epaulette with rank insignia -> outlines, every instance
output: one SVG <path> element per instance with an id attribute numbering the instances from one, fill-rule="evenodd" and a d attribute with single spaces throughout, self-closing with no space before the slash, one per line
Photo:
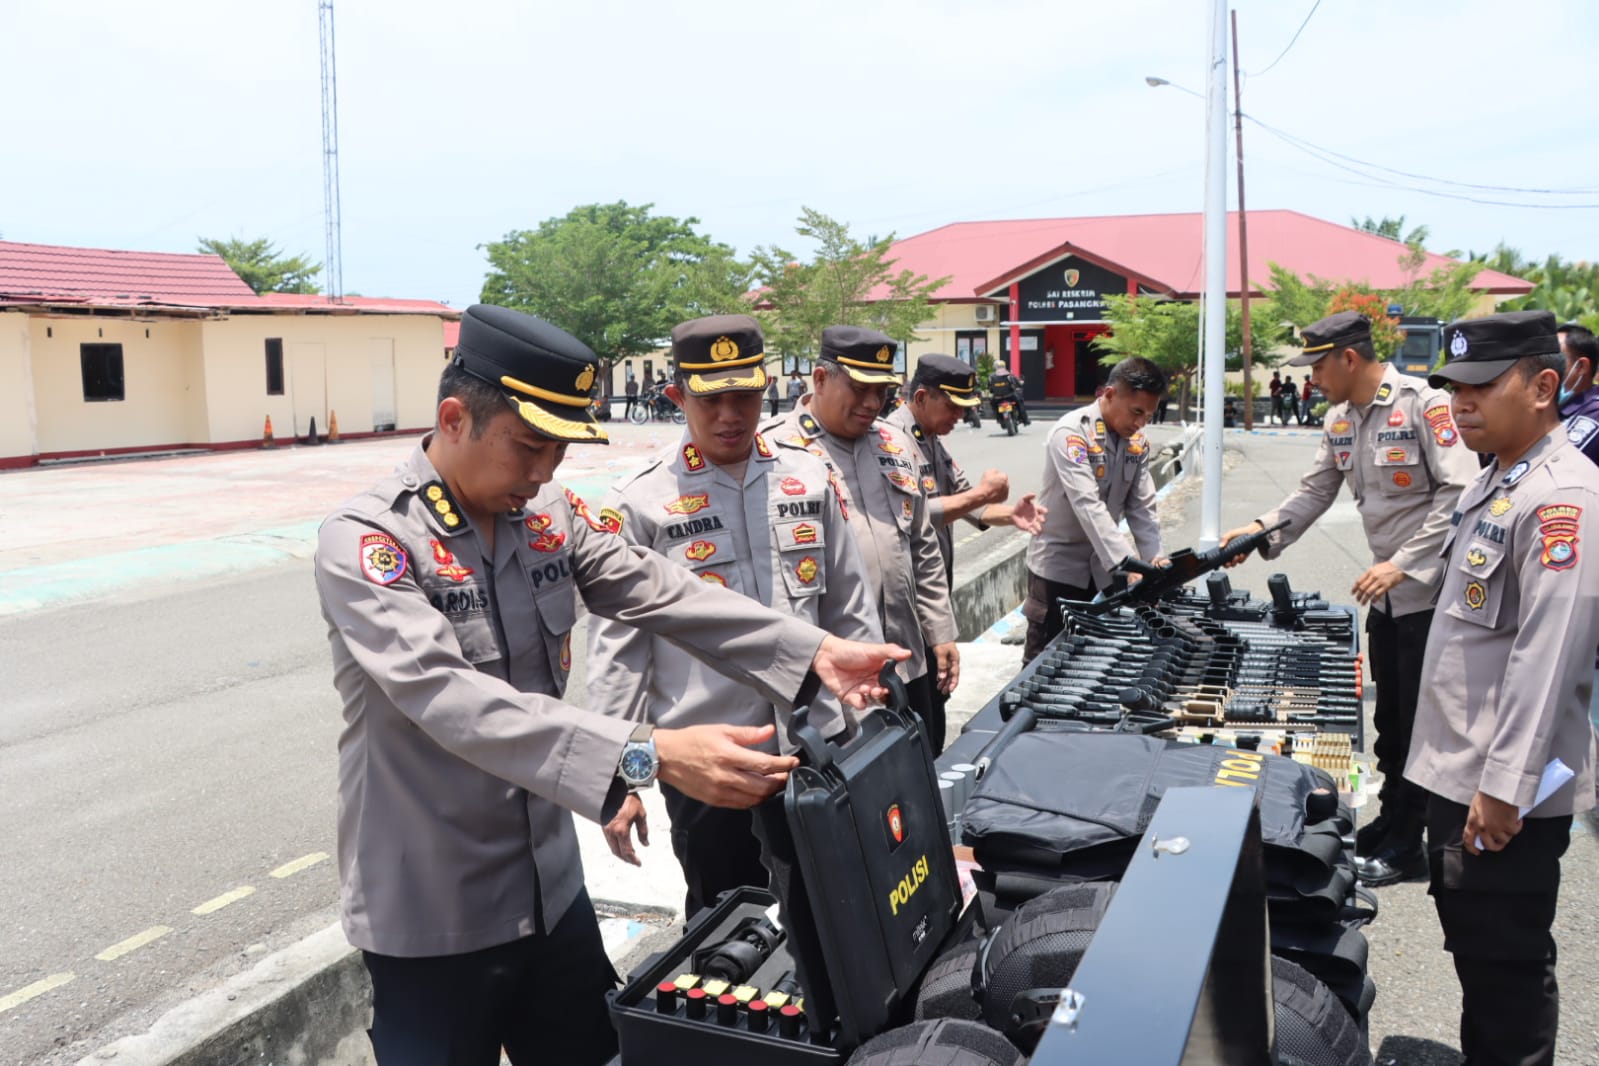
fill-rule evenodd
<path id="1" fill-rule="evenodd" d="M 919 442 L 925 441 L 925 435 L 920 423 L 913 423 L 911 431 L 915 439 Z"/>
<path id="2" fill-rule="evenodd" d="M 463 520 L 458 506 L 442 481 L 432 480 L 423 485 L 419 491 L 438 520 L 447 531 L 454 532 L 462 526 Z"/>
<path id="3" fill-rule="evenodd" d="M 806 413 L 800 415 L 798 422 L 803 432 L 810 437 L 818 437 L 822 435 L 821 427 L 810 414 Z"/>

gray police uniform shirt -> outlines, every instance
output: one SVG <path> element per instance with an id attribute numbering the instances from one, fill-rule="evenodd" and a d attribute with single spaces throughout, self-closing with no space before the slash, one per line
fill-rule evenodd
<path id="1" fill-rule="evenodd" d="M 876 605 L 862 561 L 821 461 L 795 446 L 772 446 L 758 433 L 741 479 L 708 461 L 687 435 L 639 472 L 620 481 L 605 497 L 601 514 L 617 514 L 622 539 L 670 559 L 704 581 L 718 584 L 843 638 L 875 643 L 882 640 Z M 670 727 L 715 723 L 758 726 L 777 722 L 778 734 L 766 750 L 793 751 L 786 729 L 788 704 L 778 706 L 693 658 L 670 641 L 613 621 L 594 619 L 590 625 L 590 654 L 587 665 L 589 707 L 613 716 Z M 858 715 L 825 691 L 811 704 L 811 722 L 827 737 L 843 731 Z"/>
<path id="2" fill-rule="evenodd" d="M 1444 574 L 1422 668 L 1422 683 L 1405 777 L 1450 801 L 1468 805 L 1478 791 L 1519 807 L 1532 804 L 1545 765 L 1559 757 L 1577 777 L 1535 809 L 1531 816 L 1557 816 L 1589 810 L 1595 803 L 1595 735 L 1587 714 L 1593 678 L 1591 651 L 1599 642 L 1599 568 L 1592 556 L 1599 505 L 1599 471 L 1567 438 L 1567 428 L 1558 425 L 1507 471 L 1495 463 L 1463 495 L 1443 548 Z"/>
<path id="3" fill-rule="evenodd" d="M 909 405 L 905 404 L 892 411 L 885 421 L 913 438 L 918 446 L 917 452 L 919 459 L 916 472 L 921 489 L 926 497 L 930 520 L 934 527 L 947 575 L 953 588 L 953 527 L 944 518 L 946 497 L 967 491 L 971 488 L 970 482 L 938 437 L 922 429 Z M 973 511 L 962 517 L 980 530 L 989 528 Z"/>
<path id="4" fill-rule="evenodd" d="M 1326 413 L 1324 433 L 1310 470 L 1301 479 L 1300 487 L 1274 510 L 1256 519 L 1268 528 L 1286 517 L 1292 525 L 1272 535 L 1263 553 L 1269 559 L 1297 540 L 1331 505 L 1346 482 L 1355 499 L 1374 562 L 1390 561 L 1406 575 L 1374 608 L 1398 617 L 1430 609 L 1444 567 L 1438 556 L 1457 499 L 1479 472 L 1476 456 L 1462 445 L 1452 418 L 1448 394 L 1388 365 L 1371 403 L 1363 410 L 1347 402 L 1332 406 Z"/>
<path id="5" fill-rule="evenodd" d="M 808 396 L 794 410 L 761 426 L 761 431 L 772 445 L 801 447 L 821 459 L 834 477 L 834 486 L 870 578 L 885 639 L 912 650 L 912 657 L 898 669 L 902 678 L 910 681 L 928 672 L 925 648 L 956 640 L 957 629 L 950 600 L 950 588 L 924 496 L 915 477 L 915 441 L 880 419 L 861 437 L 852 441 L 829 434 L 808 411 Z"/>
<path id="6" fill-rule="evenodd" d="M 467 953 L 554 927 L 582 886 L 583 875 L 571 811 L 598 822 L 632 723 L 563 704 L 579 592 L 593 613 L 623 620 L 695 648 L 772 701 L 793 699 L 825 634 L 703 581 L 658 557 L 637 552 L 559 483 L 548 484 L 520 513 L 497 516 L 492 559 L 424 454 L 425 440 L 392 475 L 340 507 L 321 527 L 314 573 L 332 648 L 335 685 L 344 702 L 340 742 L 338 849 L 345 933 L 355 947 L 395 957 Z"/>
<path id="7" fill-rule="evenodd" d="M 1051 429 L 1045 445 L 1046 461 L 1038 503 L 1049 510 L 1041 533 L 1030 540 L 1027 553 L 1027 568 L 1041 579 L 1085 588 L 1091 579 L 1102 588 L 1109 582 L 1109 571 L 1130 555 L 1148 562 L 1162 552 L 1148 442 L 1141 432 L 1125 440 L 1107 428 L 1097 401 L 1063 415 Z M 1118 528 L 1125 517 L 1132 539 Z"/>

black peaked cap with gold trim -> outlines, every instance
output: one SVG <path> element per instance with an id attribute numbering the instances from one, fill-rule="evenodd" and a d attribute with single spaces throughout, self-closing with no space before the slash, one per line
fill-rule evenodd
<path id="1" fill-rule="evenodd" d="M 1301 336 L 1303 343 L 1302 352 L 1287 361 L 1288 365 L 1301 366 L 1313 364 L 1328 354 L 1364 342 L 1371 341 L 1370 320 L 1358 311 L 1342 311 L 1326 317 L 1302 329 Z"/>
<path id="2" fill-rule="evenodd" d="M 867 384 L 898 384 L 901 378 L 894 368 L 894 358 L 898 344 L 882 332 L 868 328 L 849 326 L 831 326 L 822 331 L 819 359 L 838 365 L 854 380 Z"/>
<path id="3" fill-rule="evenodd" d="M 501 307 L 480 304 L 469 307 L 463 315 L 454 359 L 455 365 L 478 378 L 504 389 L 507 401 L 529 427 L 543 435 L 560 441 L 609 443 L 606 431 L 594 421 L 591 395 L 599 368 L 599 358 L 587 345 L 560 329 L 531 315 Z"/>
<path id="4" fill-rule="evenodd" d="M 762 391 L 767 385 L 763 335 L 757 320 L 747 315 L 717 315 L 690 320 L 677 325 L 671 333 L 671 355 L 676 373 L 684 377 L 687 390 L 694 395 L 705 395 L 728 391 Z"/>
<path id="5" fill-rule="evenodd" d="M 962 407 L 974 407 L 982 402 L 977 389 L 975 373 L 971 367 L 957 358 L 946 354 L 927 354 L 918 360 L 913 379 L 916 383 L 940 390 L 955 404 Z"/>

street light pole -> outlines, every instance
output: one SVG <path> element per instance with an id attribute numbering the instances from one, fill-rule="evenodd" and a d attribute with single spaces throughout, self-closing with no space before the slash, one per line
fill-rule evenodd
<path id="1" fill-rule="evenodd" d="M 1250 285 L 1248 268 L 1243 146 L 1241 122 L 1241 87 L 1239 69 L 1237 29 L 1237 13 L 1234 9 L 1231 14 L 1237 168 L 1241 322 L 1242 334 L 1242 357 L 1245 431 L 1254 429 L 1254 398 L 1252 390 L 1252 341 L 1250 319 Z"/>
<path id="2" fill-rule="evenodd" d="M 1204 551 L 1218 546 L 1220 539 L 1225 342 L 1226 290 L 1225 122 L 1226 114 L 1225 69 L 1227 55 L 1226 0 L 1214 0 L 1210 21 L 1208 69 L 1207 143 L 1204 224 L 1205 292 L 1204 341 L 1201 350 L 1204 385 L 1203 484 L 1199 547 Z"/>

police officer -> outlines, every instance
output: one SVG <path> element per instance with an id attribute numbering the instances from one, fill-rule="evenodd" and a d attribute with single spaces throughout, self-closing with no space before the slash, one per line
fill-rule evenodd
<path id="1" fill-rule="evenodd" d="M 849 639 L 881 641 L 881 627 L 865 569 L 821 460 L 792 444 L 773 445 L 757 432 L 765 374 L 763 337 L 755 318 L 725 314 L 689 321 L 673 329 L 671 347 L 675 377 L 666 394 L 687 415 L 684 437 L 608 493 L 599 514 L 618 525 L 621 539 L 666 557 L 700 577 Z M 663 727 L 718 722 L 747 726 L 781 726 L 766 750 L 792 751 L 786 732 L 786 709 L 713 670 L 666 639 L 602 618 L 591 623 L 587 674 L 590 709 Z M 709 806 L 666 784 L 661 789 L 671 823 L 671 843 L 688 885 L 684 916 L 691 916 L 731 887 L 767 884 L 749 811 Z M 632 794 L 604 832 L 614 854 L 637 865 L 630 829 L 648 842 L 643 804 Z M 849 726 L 836 699 L 812 704 L 812 721 L 825 737 L 845 732 Z"/>
<path id="2" fill-rule="evenodd" d="M 801 447 L 822 458 L 843 488 L 839 494 L 871 579 L 886 639 L 912 648 L 916 655 L 902 668 L 913 708 L 923 717 L 934 752 L 942 750 L 944 725 L 931 694 L 935 686 L 948 695 L 959 682 L 959 660 L 949 585 L 928 506 L 915 472 L 915 442 L 911 437 L 879 419 L 887 388 L 900 382 L 893 365 L 897 344 L 880 331 L 850 326 L 830 326 L 822 332 L 819 357 L 813 372 L 813 389 L 793 411 L 760 427 L 770 442 Z"/>
<path id="3" fill-rule="evenodd" d="M 713 585 L 657 557 L 637 554 L 577 497 L 551 479 L 568 443 L 606 441 L 590 410 L 598 359 L 584 344 L 535 318 L 499 308 L 474 306 L 463 317 L 458 346 L 440 381 L 436 428 L 391 475 L 340 507 L 321 527 L 314 571 L 346 722 L 340 740 L 338 848 L 345 934 L 363 953 L 375 993 L 371 1041 L 380 1064 L 495 1064 L 503 1045 L 514 1062 L 603 1063 L 616 1049 L 603 995 L 615 982 L 583 882 L 571 811 L 602 822 L 614 816 L 630 788 L 661 780 L 704 802 L 746 807 L 776 792 L 794 760 L 752 748 L 769 740 L 772 730 L 722 725 L 659 730 L 563 705 L 578 591 L 595 614 L 617 615 L 697 648 L 774 702 L 807 698 L 809 668 L 854 705 L 882 690 L 865 676 L 897 649 L 848 643 Z"/>
<path id="4" fill-rule="evenodd" d="M 1042 530 L 1045 510 L 1037 505 L 1034 493 L 1025 494 L 1013 505 L 1007 505 L 1008 476 L 997 470 L 985 471 L 976 487 L 971 485 L 940 439 L 949 434 L 965 412 L 981 404 L 973 369 L 957 358 L 942 353 L 921 356 L 906 391 L 909 400 L 884 420 L 917 441 L 917 478 L 926 497 L 948 580 L 953 589 L 953 522 L 963 518 L 981 530 L 997 525 L 1013 525 L 1032 535 Z M 946 695 L 934 688 L 935 716 L 942 719 Z"/>
<path id="5" fill-rule="evenodd" d="M 989 387 L 991 400 L 994 405 L 994 415 L 998 418 L 998 405 L 1003 399 L 1014 403 L 1018 422 L 1022 425 L 1030 425 L 1030 421 L 1020 389 L 1022 382 L 1020 376 L 1013 376 L 1007 366 L 1002 362 L 997 364 L 989 379 Z"/>
<path id="6" fill-rule="evenodd" d="M 1058 599 L 1089 600 L 1108 583 L 1109 571 L 1131 555 L 1156 564 L 1163 562 L 1148 441 L 1142 433 L 1167 386 L 1165 374 L 1149 360 L 1133 356 L 1112 369 L 1106 387 L 1095 402 L 1064 414 L 1049 431 L 1041 497 L 1047 516 L 1041 533 L 1031 541 L 1027 554 L 1030 587 L 1022 609 L 1028 623 L 1024 662 L 1034 659 L 1064 627 L 1054 602 Z M 1132 540 L 1120 531 L 1119 522 L 1126 517 Z"/>
<path id="7" fill-rule="evenodd" d="M 1559 338 L 1566 367 L 1560 391 L 1560 412 L 1570 441 L 1595 463 L 1599 465 L 1599 389 L 1593 386 L 1595 371 L 1599 366 L 1599 342 L 1591 331 L 1579 324 L 1572 322 L 1559 326 Z M 1599 730 L 1599 656 L 1595 658 L 1595 690 L 1590 706 L 1590 716 L 1595 726 Z"/>
<path id="8" fill-rule="evenodd" d="M 1367 606 L 1368 653 L 1376 695 L 1374 752 L 1382 779 L 1382 814 L 1357 834 L 1358 874 L 1367 885 L 1382 886 L 1424 874 L 1424 796 L 1404 782 L 1402 769 L 1414 717 L 1423 656 L 1442 567 L 1437 557 L 1456 498 L 1477 473 L 1473 457 L 1461 446 L 1445 394 L 1375 358 L 1368 319 L 1354 310 L 1329 316 L 1302 330 L 1304 349 L 1289 365 L 1310 365 L 1312 379 L 1330 399 L 1323 438 L 1312 466 L 1292 495 L 1256 522 L 1224 534 L 1223 543 L 1286 519 L 1291 523 L 1261 550 L 1270 559 L 1297 540 L 1333 503 L 1346 481 L 1354 496 L 1375 561 L 1354 584 L 1353 595 Z"/>
<path id="9" fill-rule="evenodd" d="M 1526 311 L 1455 322 L 1444 329 L 1448 361 L 1429 380 L 1451 386 L 1453 415 L 1467 447 L 1496 457 L 1457 502 L 1443 549 L 1445 571 L 1438 600 L 1440 612 L 1427 644 L 1422 689 L 1405 776 L 1426 791 L 1431 890 L 1462 989 L 1461 1049 L 1470 1064 L 1545 1064 L 1554 1062 L 1559 1009 L 1552 922 L 1556 910 L 1561 858 L 1570 841 L 1572 815 L 1594 806 L 1595 740 L 1587 715 L 1592 678 L 1590 653 L 1599 641 L 1599 574 L 1591 555 L 1599 509 L 1599 470 L 1575 449 L 1559 419 L 1558 395 L 1565 370 L 1550 312 Z M 1576 777 L 1531 810 L 1544 770 L 1556 758 L 1574 771 Z"/>

